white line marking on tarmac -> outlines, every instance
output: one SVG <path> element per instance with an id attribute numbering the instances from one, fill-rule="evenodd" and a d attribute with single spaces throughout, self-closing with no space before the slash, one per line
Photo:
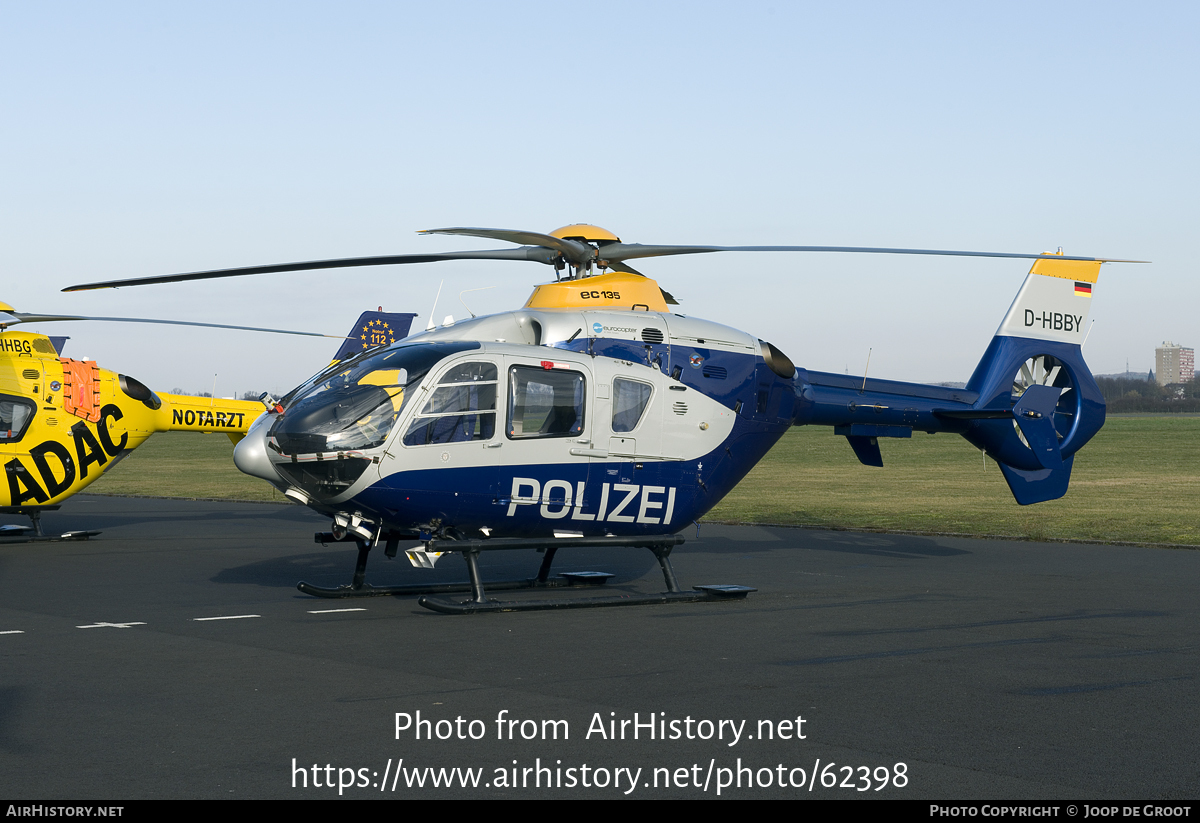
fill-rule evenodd
<path id="1" fill-rule="evenodd" d="M 368 609 L 362 608 L 344 608 L 340 609 L 316 610 L 309 610 L 309 614 L 320 614 L 335 613 L 352 612 L 365 611 Z"/>
<path id="2" fill-rule="evenodd" d="M 200 622 L 209 621 L 226 620 L 255 618 L 260 618 L 262 615 L 252 614 L 248 614 L 244 615 L 224 616 L 193 618 L 193 621 Z"/>
<path id="3" fill-rule="evenodd" d="M 25 632 L 22 630 L 10 630 L 6 631 L 0 631 L 0 635 L 21 634 Z"/>
<path id="4" fill-rule="evenodd" d="M 103 627 L 108 627 L 125 629 L 133 626 L 142 625 L 147 625 L 143 622 L 114 623 L 106 622 L 99 622 L 94 624 L 78 626 L 75 628 L 84 629 Z"/>

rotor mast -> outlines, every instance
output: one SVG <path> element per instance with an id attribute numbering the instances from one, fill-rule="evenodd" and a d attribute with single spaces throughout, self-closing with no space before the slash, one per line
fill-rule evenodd
<path id="1" fill-rule="evenodd" d="M 564 279 L 578 280 L 592 275 L 592 270 L 594 266 L 603 272 L 610 267 L 609 261 L 603 258 L 602 254 L 604 246 L 610 243 L 620 243 L 620 238 L 606 229 L 590 224 L 580 223 L 565 226 L 549 232 L 549 236 L 557 238 L 571 245 L 570 251 L 562 248 L 554 263 L 557 279 L 562 280 L 558 273 L 570 267 L 570 273 Z"/>

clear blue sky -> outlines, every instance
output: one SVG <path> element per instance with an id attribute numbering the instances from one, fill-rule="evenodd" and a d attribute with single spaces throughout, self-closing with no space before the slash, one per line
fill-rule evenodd
<path id="1" fill-rule="evenodd" d="M 501 244 L 416 236 L 416 229 L 461 225 L 549 230 L 569 222 L 597 222 L 632 243 L 841 244 L 1072 253 L 1153 260 L 1152 266 L 1104 266 L 1085 355 L 1095 372 L 1149 369 L 1161 340 L 1200 345 L 1200 290 L 1193 261 L 1197 220 L 1198 6 L 1193 4 L 1019 3 L 613 3 L 583 6 L 557 3 L 28 3 L 0 2 L 0 264 L 4 277 L 0 298 L 26 311 L 158 317 L 343 332 L 365 307 L 418 312 L 423 326 L 441 280 L 446 281 L 436 318 L 466 315 L 457 292 L 493 285 L 466 298 L 477 314 L 517 307 L 550 270 L 532 263 L 459 263 L 290 275 L 65 295 L 57 289 L 80 281 L 318 258 L 495 247 Z M 640 266 L 681 299 L 683 312 L 724 322 L 768 339 L 809 369 L 860 372 L 870 349 L 872 375 L 922 381 L 966 380 L 1028 268 L 1021 262 L 766 254 L 663 259 Z M 68 353 L 132 375 L 158 389 L 216 390 L 223 395 L 253 389 L 286 390 L 327 362 L 337 344 L 251 334 L 103 324 L 59 324 L 42 330 L 71 335 Z"/>

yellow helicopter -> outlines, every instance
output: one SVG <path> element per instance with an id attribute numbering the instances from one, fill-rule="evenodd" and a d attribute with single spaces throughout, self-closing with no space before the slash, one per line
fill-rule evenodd
<path id="1" fill-rule="evenodd" d="M 42 531 L 41 513 L 56 510 L 63 501 L 86 488 L 156 432 L 178 431 L 224 433 L 236 444 L 264 411 L 263 402 L 157 393 L 133 377 L 102 368 L 94 361 L 63 357 L 58 345 L 62 339 L 8 328 L 23 323 L 80 320 L 156 323 L 341 338 L 335 335 L 214 324 L 140 319 L 20 313 L 7 303 L 0 303 L 0 462 L 4 464 L 5 482 L 0 483 L 0 514 L 28 515 L 33 526 L 0 526 L 0 538 L 9 542 L 50 539 L 85 539 L 99 532 L 79 531 L 49 536 Z"/>

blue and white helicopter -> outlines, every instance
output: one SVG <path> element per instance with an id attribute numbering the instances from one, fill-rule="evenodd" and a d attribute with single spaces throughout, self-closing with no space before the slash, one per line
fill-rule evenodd
<path id="1" fill-rule="evenodd" d="M 1019 505 L 1055 499 L 1066 493 L 1075 454 L 1105 423 L 1105 402 L 1080 353 L 1094 288 L 1102 262 L 1138 262 L 1061 255 L 817 246 L 672 246 L 627 244 L 600 227 L 577 223 L 549 233 L 454 227 L 423 232 L 489 238 L 518 244 L 518 248 L 316 261 L 104 282 L 71 287 L 65 291 L 315 269 L 473 259 L 530 260 L 555 267 L 556 281 L 538 286 L 522 309 L 444 325 L 336 362 L 279 400 L 263 398 L 268 409 L 234 450 L 236 466 L 333 520 L 333 529 L 317 539 L 355 541 L 360 551 L 353 584 L 333 589 L 299 584 L 310 595 L 338 597 L 419 593 L 421 606 L 453 613 L 729 599 L 754 590 L 743 586 L 679 587 L 668 557 L 682 530 L 705 514 L 736 485 L 792 425 L 826 425 L 845 436 L 862 464 L 882 466 L 878 438 L 909 438 L 914 431 L 958 433 L 997 462 Z M 944 255 L 1033 259 L 1033 266 L 964 390 L 799 369 L 774 345 L 718 323 L 672 313 L 673 297 L 625 262 L 639 258 L 725 251 L 805 251 Z M 545 551 L 538 575 L 527 580 L 487 583 L 489 590 L 603 583 L 604 574 L 548 575 L 558 548 L 640 546 L 656 553 L 668 591 L 644 596 L 561 598 L 504 602 L 488 599 L 476 564 L 480 551 L 526 549 Z M 420 542 L 405 553 L 414 565 L 431 568 L 444 552 L 462 553 L 471 581 L 455 586 L 373 587 L 363 582 L 368 552 L 381 542 L 391 558 L 405 539 Z M 454 590 L 472 593 L 464 603 L 427 595 Z"/>

